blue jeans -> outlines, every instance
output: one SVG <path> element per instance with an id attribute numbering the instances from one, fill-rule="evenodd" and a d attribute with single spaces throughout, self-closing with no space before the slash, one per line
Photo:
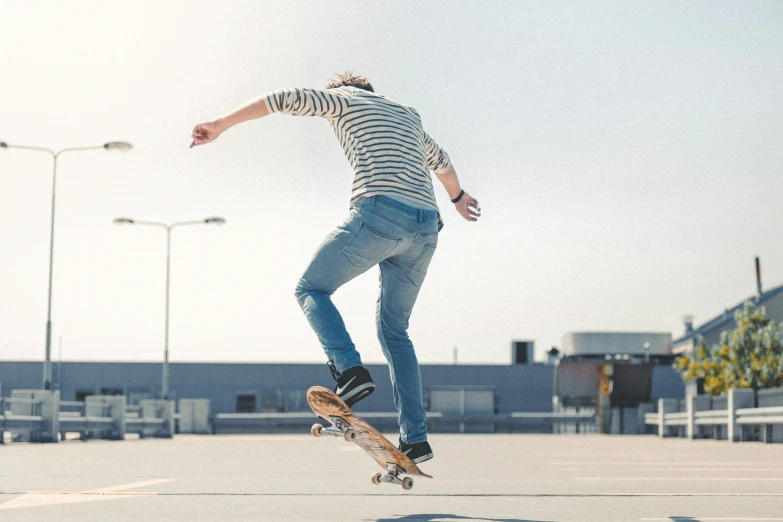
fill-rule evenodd
<path id="1" fill-rule="evenodd" d="M 400 430 L 403 441 L 412 444 L 427 440 L 419 366 L 413 345 L 407 333 L 410 315 L 437 245 L 438 233 L 438 213 L 433 210 L 417 209 L 384 195 L 360 199 L 352 209 L 346 221 L 330 233 L 318 249 L 296 288 L 296 298 L 328 357 L 340 372 L 363 364 L 343 321 L 330 296 L 341 286 L 376 265 L 380 265 L 380 288 L 376 312 L 377 335 L 389 365 L 395 405 L 398 409 Z"/>

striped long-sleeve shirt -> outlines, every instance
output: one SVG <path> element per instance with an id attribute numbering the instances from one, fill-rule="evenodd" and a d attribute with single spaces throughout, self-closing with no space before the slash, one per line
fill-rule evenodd
<path id="1" fill-rule="evenodd" d="M 328 119 L 355 174 L 352 187 L 351 204 L 363 197 L 383 195 L 405 200 L 416 206 L 438 210 L 430 170 L 440 174 L 451 166 L 448 155 L 423 129 L 421 118 L 416 110 L 380 95 L 352 87 L 345 86 L 326 90 L 293 88 L 276 90 L 262 96 L 268 111 L 303 116 L 318 116 Z"/>

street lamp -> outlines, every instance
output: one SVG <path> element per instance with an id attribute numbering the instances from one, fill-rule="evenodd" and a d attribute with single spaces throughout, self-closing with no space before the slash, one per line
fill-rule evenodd
<path id="1" fill-rule="evenodd" d="M 164 348 L 164 358 L 162 370 L 162 399 L 167 400 L 169 391 L 169 319 L 170 273 L 171 230 L 179 226 L 196 225 L 224 225 L 227 221 L 222 217 L 214 216 L 200 220 L 177 222 L 170 224 L 166 224 L 161 222 L 141 221 L 126 217 L 121 217 L 114 219 L 114 223 L 118 225 L 132 225 L 155 226 L 166 229 L 167 235 L 166 281 L 165 325 Z"/>
<path id="2" fill-rule="evenodd" d="M 46 336 L 45 357 L 43 372 L 43 388 L 47 390 L 51 389 L 52 374 L 51 367 L 51 319 L 52 297 L 53 267 L 53 256 L 55 215 L 57 160 L 62 153 L 68 152 L 103 149 L 108 150 L 117 150 L 125 152 L 132 149 L 132 145 L 126 142 L 118 141 L 104 143 L 103 145 L 67 148 L 56 151 L 45 147 L 14 145 L 0 141 L 0 148 L 7 149 L 19 149 L 45 152 L 52 156 L 53 162 L 52 201 L 50 237 L 49 274 Z"/>

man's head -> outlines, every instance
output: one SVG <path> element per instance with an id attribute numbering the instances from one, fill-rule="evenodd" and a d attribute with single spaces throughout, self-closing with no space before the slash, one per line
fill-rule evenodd
<path id="1" fill-rule="evenodd" d="M 326 89 L 341 87 L 342 86 L 350 86 L 365 90 L 370 92 L 374 92 L 374 90 L 368 79 L 362 76 L 354 75 L 351 71 L 347 71 L 344 73 L 335 75 L 331 80 Z"/>

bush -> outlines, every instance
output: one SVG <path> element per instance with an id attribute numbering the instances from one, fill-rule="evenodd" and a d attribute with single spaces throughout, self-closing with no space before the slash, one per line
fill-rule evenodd
<path id="1" fill-rule="evenodd" d="M 730 332 L 726 331 L 722 333 L 720 343 L 709 348 L 705 344 L 702 337 L 698 337 L 693 353 L 689 353 L 677 358 L 674 364 L 674 369 L 682 374 L 683 379 L 703 378 L 705 393 L 715 395 L 728 392 L 729 388 L 751 388 L 755 390 L 783 386 L 783 329 L 766 317 L 765 309 L 748 300 L 735 314 L 736 328 Z"/>

